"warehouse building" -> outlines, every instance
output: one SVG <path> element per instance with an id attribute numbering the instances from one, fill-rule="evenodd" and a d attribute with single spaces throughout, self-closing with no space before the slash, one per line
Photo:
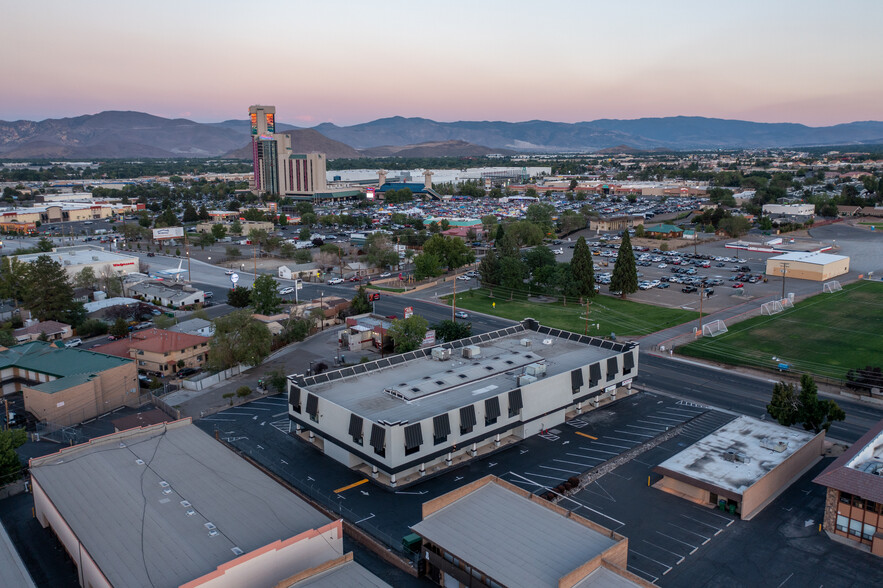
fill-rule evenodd
<path id="1" fill-rule="evenodd" d="M 289 377 L 289 417 L 295 424 L 295 432 L 336 460 L 390 486 L 414 483 L 425 475 L 435 473 L 519 441 L 564 422 L 567 416 L 598 406 L 601 401 L 616 398 L 618 388 L 629 387 L 637 373 L 638 350 L 636 343 L 619 343 L 542 326 L 531 318 L 516 326 L 319 375 Z"/>
<path id="2" fill-rule="evenodd" d="M 76 566 L 81 587 L 109 587 L 180 586 L 191 588 L 260 587 L 318 585 L 330 584 L 305 581 L 344 564 L 342 521 L 332 521 L 186 420 L 113 433 L 30 461 L 35 515 L 42 526 L 51 528 Z M 349 566 L 352 575 L 360 573 Z"/>
<path id="3" fill-rule="evenodd" d="M 819 281 L 826 281 L 849 272 L 849 257 L 819 252 L 793 252 L 769 258 L 766 265 L 766 274 L 770 276 L 792 278 Z"/>
<path id="4" fill-rule="evenodd" d="M 739 515 L 744 520 L 751 519 L 801 475 L 820 460 L 823 452 L 825 432 L 816 434 L 787 428 L 772 422 L 741 416 L 731 421 L 655 467 L 652 471 L 664 477 L 653 486 L 700 504 L 711 504 Z"/>
<path id="5" fill-rule="evenodd" d="M 459 586 L 529 588 L 649 587 L 653 585 L 627 571 L 628 539 L 589 520 L 493 476 L 487 476 L 423 504 L 422 520 L 411 528 L 421 539 L 421 560 L 426 563 L 425 576 L 441 586 Z"/>
<path id="6" fill-rule="evenodd" d="M 135 272 L 139 271 L 140 263 L 139 257 L 116 252 L 107 251 L 100 247 L 87 245 L 53 248 L 51 252 L 18 255 L 14 257 L 23 263 L 32 263 L 38 258 L 45 255 L 62 265 L 71 279 L 84 268 L 91 267 L 96 277 L 113 276 Z"/>
<path id="7" fill-rule="evenodd" d="M 883 421 L 880 421 L 815 478 L 814 482 L 827 488 L 823 527 L 828 535 L 837 538 L 842 538 L 851 545 L 864 549 L 878 556 L 883 556 Z"/>

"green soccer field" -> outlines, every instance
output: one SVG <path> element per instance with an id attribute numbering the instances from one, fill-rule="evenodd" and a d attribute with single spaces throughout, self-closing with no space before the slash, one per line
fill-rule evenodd
<path id="1" fill-rule="evenodd" d="M 657 331 L 698 318 L 698 312 L 659 307 L 606 296 L 596 296 L 589 305 L 588 320 L 586 320 L 586 306 L 572 301 L 565 305 L 561 302 L 540 303 L 527 301 L 522 293 L 514 300 L 509 300 L 507 295 L 498 294 L 492 299 L 486 289 L 476 289 L 457 296 L 457 309 L 471 310 L 519 321 L 528 317 L 533 318 L 545 325 L 574 332 L 598 336 L 609 336 L 612 332 L 619 336 L 638 336 Z M 443 299 L 450 305 L 450 295 Z"/>
<path id="2" fill-rule="evenodd" d="M 776 315 L 756 317 L 728 327 L 728 332 L 713 338 L 706 337 L 676 349 L 681 354 L 730 364 L 767 367 L 774 367 L 780 362 L 787 363 L 797 370 L 834 378 L 844 378 L 849 368 L 860 368 L 869 365 L 880 366 L 883 358 L 883 283 L 866 281 L 846 285 L 840 292 L 817 294 Z"/>

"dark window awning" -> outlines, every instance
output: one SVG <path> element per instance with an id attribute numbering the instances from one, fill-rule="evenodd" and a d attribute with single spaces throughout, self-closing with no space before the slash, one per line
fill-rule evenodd
<path id="1" fill-rule="evenodd" d="M 500 410 L 499 397 L 493 397 L 485 400 L 485 415 L 487 419 L 494 419 L 500 417 Z"/>
<path id="2" fill-rule="evenodd" d="M 405 449 L 412 449 L 418 447 L 423 443 L 422 430 L 421 425 L 418 423 L 412 425 L 406 426 L 404 430 L 405 438 Z"/>
<path id="3" fill-rule="evenodd" d="M 370 442 L 371 446 L 379 452 L 381 452 L 384 450 L 385 442 L 385 436 L 386 430 L 382 427 L 376 424 L 372 424 L 372 429 L 371 433 Z"/>
<path id="4" fill-rule="evenodd" d="M 475 405 L 468 405 L 460 409 L 460 424 L 461 428 L 465 429 L 469 429 L 475 426 L 476 420 Z"/>
<path id="5" fill-rule="evenodd" d="M 615 379 L 617 375 L 618 369 L 618 363 L 616 357 L 612 357 L 607 359 L 607 373 L 606 378 L 608 382 Z"/>
<path id="6" fill-rule="evenodd" d="M 308 394 L 307 396 L 306 411 L 308 415 L 317 416 L 318 412 L 318 399 L 316 395 L 312 394 Z"/>
<path id="7" fill-rule="evenodd" d="M 355 414 L 351 414 L 350 422 L 349 427 L 349 434 L 355 439 L 361 439 L 363 435 L 363 418 Z"/>
<path id="8" fill-rule="evenodd" d="M 582 369 L 578 368 L 571 371 L 571 378 L 572 389 L 575 393 L 582 387 L 584 383 Z"/>
<path id="9" fill-rule="evenodd" d="M 508 395 L 509 397 L 509 405 L 510 413 L 516 413 L 522 409 L 523 405 L 522 392 L 520 388 L 510 391 Z"/>
<path id="10" fill-rule="evenodd" d="M 634 367 L 634 357 L 633 352 L 628 352 L 623 355 L 624 360 L 623 371 L 624 374 L 629 373 Z"/>
<path id="11" fill-rule="evenodd" d="M 601 368 L 600 363 L 595 363 L 590 365 L 590 387 L 594 387 L 600 382 L 602 377 L 601 372 Z"/>
<path id="12" fill-rule="evenodd" d="M 301 391 L 300 387 L 292 385 L 289 392 L 289 403 L 293 410 L 300 413 L 301 397 Z"/>
<path id="13" fill-rule="evenodd" d="M 434 417 L 433 419 L 434 437 L 439 438 L 447 437 L 451 433 L 449 415 L 446 413 Z"/>

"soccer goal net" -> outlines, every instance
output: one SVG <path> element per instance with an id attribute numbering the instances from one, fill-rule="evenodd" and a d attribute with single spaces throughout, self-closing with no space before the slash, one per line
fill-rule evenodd
<path id="1" fill-rule="evenodd" d="M 842 287 L 839 281 L 833 280 L 834 281 L 827 282 L 823 284 L 823 293 L 832 293 L 837 292 L 842 290 Z"/>
<path id="2" fill-rule="evenodd" d="M 795 307 L 794 306 L 792 301 L 791 298 L 785 298 L 781 300 L 781 305 L 783 309 L 787 309 Z"/>
<path id="3" fill-rule="evenodd" d="M 722 333 L 726 333 L 728 330 L 725 324 L 722 320 L 716 320 L 704 325 L 702 331 L 703 336 L 709 336 L 713 337 L 718 335 Z"/>
<path id="4" fill-rule="evenodd" d="M 783 311 L 783 301 L 779 300 L 772 301 L 762 304 L 761 309 L 761 315 L 772 315 Z"/>

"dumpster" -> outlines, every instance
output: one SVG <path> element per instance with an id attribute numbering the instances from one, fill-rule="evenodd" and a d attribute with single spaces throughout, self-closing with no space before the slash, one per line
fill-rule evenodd
<path id="1" fill-rule="evenodd" d="M 402 548 L 405 553 L 417 553 L 420 551 L 422 539 L 421 539 L 420 535 L 413 533 L 405 536 L 402 540 Z"/>

